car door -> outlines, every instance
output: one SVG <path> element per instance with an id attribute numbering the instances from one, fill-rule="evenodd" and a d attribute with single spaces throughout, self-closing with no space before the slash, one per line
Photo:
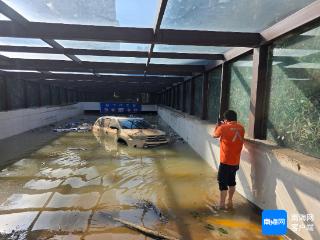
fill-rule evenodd
<path id="1" fill-rule="evenodd" d="M 113 136 L 117 136 L 119 129 L 119 125 L 117 120 L 115 119 L 111 119 L 108 130 L 109 135 Z"/>
<path id="2" fill-rule="evenodd" d="M 93 131 L 98 132 L 96 133 L 101 132 L 102 129 L 101 128 L 102 124 L 100 123 L 104 121 L 103 120 L 102 118 L 99 118 L 95 123 L 93 127 Z"/>
<path id="3" fill-rule="evenodd" d="M 103 131 L 108 135 L 110 132 L 110 128 L 109 127 L 111 119 L 109 118 L 105 118 L 104 121 Z"/>

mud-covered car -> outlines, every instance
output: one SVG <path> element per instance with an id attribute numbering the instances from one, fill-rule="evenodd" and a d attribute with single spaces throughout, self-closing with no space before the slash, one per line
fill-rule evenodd
<path id="1" fill-rule="evenodd" d="M 142 118 L 117 117 L 109 116 L 105 116 L 97 119 L 94 125 L 92 130 L 95 132 L 103 133 L 111 137 L 115 138 L 117 142 L 133 147 L 142 148 L 158 146 L 164 144 L 166 144 L 170 141 L 165 132 L 152 128 L 154 127 Z"/>

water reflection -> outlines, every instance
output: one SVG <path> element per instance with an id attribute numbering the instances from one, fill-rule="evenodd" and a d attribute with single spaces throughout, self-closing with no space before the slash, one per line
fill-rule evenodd
<path id="1" fill-rule="evenodd" d="M 259 217 L 246 201 L 239 195 L 235 196 L 235 212 L 218 212 L 212 206 L 218 198 L 216 175 L 204 161 L 185 144 L 180 143 L 149 149 L 136 149 L 116 144 L 113 140 L 103 136 L 94 136 L 90 133 L 68 133 L 55 141 L 5 169 L 0 172 L 0 183 L 3 187 L 0 191 L 0 233 L 8 238 L 13 237 L 18 233 L 21 239 L 149 239 L 143 235 L 113 220 L 117 218 L 162 232 L 168 235 L 188 239 L 243 239 L 247 237 L 251 239 L 262 239 L 259 229 Z M 215 230 L 208 229 L 208 224 L 214 225 Z M 82 150 L 76 149 L 77 143 Z"/>

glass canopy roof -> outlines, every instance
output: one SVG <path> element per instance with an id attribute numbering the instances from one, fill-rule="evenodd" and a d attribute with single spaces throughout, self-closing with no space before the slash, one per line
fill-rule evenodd
<path id="1" fill-rule="evenodd" d="M 5 16 L 4 15 L 0 13 L 0 20 L 3 21 L 10 21 L 10 19 Z"/>
<path id="2" fill-rule="evenodd" d="M 199 53 L 210 54 L 208 53 L 215 54 L 221 54 L 225 52 L 231 48 L 223 47 L 219 47 L 203 46 L 183 45 L 173 45 L 159 44 L 155 44 L 154 51 L 155 52 L 168 52 L 187 53 Z"/>
<path id="3" fill-rule="evenodd" d="M 0 69 L 1 71 L 10 72 L 16 72 L 31 73 L 39 73 L 39 71 L 33 70 L 13 70 L 9 69 L 11 70 L 7 69 Z"/>
<path id="4" fill-rule="evenodd" d="M 91 25 L 112 26 L 137 27 L 153 27 L 154 22 L 156 21 L 157 7 L 158 0 L 77 0 L 69 0 L 65 1 L 59 0 L 2 0 L 8 5 L 28 20 L 34 22 L 60 23 L 71 24 Z"/>
<path id="5" fill-rule="evenodd" d="M 125 74 L 111 73 L 98 73 L 99 75 L 104 76 L 137 76 L 142 77 L 145 75 L 143 74 Z"/>
<path id="6" fill-rule="evenodd" d="M 129 51 L 149 51 L 150 47 L 150 44 L 141 44 L 129 43 L 109 42 L 103 42 L 87 41 L 83 41 L 63 40 L 56 40 L 59 44 L 66 48 L 83 49 L 89 49 L 104 50 L 108 50 Z"/>
<path id="7" fill-rule="evenodd" d="M 299 68 L 304 69 L 302 68 L 309 69 L 320 69 L 320 63 L 308 63 L 302 62 L 300 63 L 299 63 L 287 66 L 284 68 Z"/>
<path id="8" fill-rule="evenodd" d="M 28 38 L 22 38 L 4 37 L 0 37 L 0 45 L 18 46 L 22 46 L 37 47 L 52 47 L 40 39 Z"/>
<path id="9" fill-rule="evenodd" d="M 120 63 L 141 63 L 146 64 L 147 60 L 146 58 L 125 57 L 118 57 L 100 56 L 82 55 L 76 55 L 81 61 L 98 62 L 106 62 L 113 63 L 111 62 Z"/>
<path id="10" fill-rule="evenodd" d="M 222 31 L 245 32 L 259 32 L 281 20 L 300 9 L 315 1 L 316 0 L 295 0 L 285 1 L 263 0 L 196 0 L 168 0 L 168 2 L 161 26 L 164 29 L 177 29 L 200 30 Z"/>
<path id="11" fill-rule="evenodd" d="M 210 64 L 210 61 L 206 60 L 202 60 L 188 59 L 177 59 L 159 58 L 151 58 L 150 64 L 166 64 L 183 65 L 205 65 Z"/>
<path id="12" fill-rule="evenodd" d="M 76 74 L 89 75 L 93 75 L 93 73 L 89 72 L 68 72 L 54 71 L 50 71 L 51 73 L 58 74 Z"/>
<path id="13" fill-rule="evenodd" d="M 275 48 L 273 52 L 273 56 L 296 57 L 304 57 L 313 54 L 317 54 L 320 52 L 319 50 L 307 49 L 297 49 L 279 48 Z"/>
<path id="14" fill-rule="evenodd" d="M 0 50 L 0 54 L 7 57 L 12 58 L 28 59 L 32 59 L 51 60 L 65 60 L 70 61 L 72 60 L 62 54 L 49 54 L 35 53 L 17 52 L 1 52 Z"/>

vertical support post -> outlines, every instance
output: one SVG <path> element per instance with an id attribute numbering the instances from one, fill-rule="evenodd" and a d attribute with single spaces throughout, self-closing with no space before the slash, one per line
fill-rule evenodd
<path id="1" fill-rule="evenodd" d="M 250 138 L 265 139 L 266 131 L 265 132 L 266 127 L 266 123 L 265 119 L 266 115 L 266 96 L 267 80 L 268 58 L 268 46 L 261 46 L 258 48 L 254 48 L 253 57 L 253 70 L 252 74 L 253 76 L 251 84 L 250 110 L 249 115 L 249 120 L 248 135 Z"/>
<path id="2" fill-rule="evenodd" d="M 165 90 L 164 95 L 164 101 L 165 101 L 164 105 L 167 106 L 168 104 L 167 91 L 168 90 Z"/>
<path id="3" fill-rule="evenodd" d="M 75 90 L 75 100 L 77 103 L 81 101 L 80 96 L 80 92 L 77 90 Z"/>
<path id="4" fill-rule="evenodd" d="M 161 105 L 166 105 L 164 104 L 165 100 L 164 102 L 165 96 L 163 91 L 161 94 Z"/>
<path id="5" fill-rule="evenodd" d="M 52 89 L 52 85 L 48 85 L 49 87 L 49 105 L 53 105 L 53 100 L 52 97 L 53 99 Z"/>
<path id="6" fill-rule="evenodd" d="M 41 91 L 41 84 L 39 81 L 37 88 L 38 86 L 38 104 L 40 108 L 42 106 Z"/>
<path id="7" fill-rule="evenodd" d="M 7 77 L 4 77 L 4 102 L 5 100 L 4 105 L 4 110 L 6 111 L 10 110 L 11 104 L 9 96 L 8 92 L 9 94 L 7 82 L 8 81 Z"/>
<path id="8" fill-rule="evenodd" d="M 168 88 L 167 91 L 167 106 L 170 107 L 170 92 Z"/>
<path id="9" fill-rule="evenodd" d="M 27 87 L 27 83 L 24 79 L 23 81 L 23 85 L 24 99 L 24 107 L 27 108 L 28 108 L 28 100 Z"/>
<path id="10" fill-rule="evenodd" d="M 174 100 L 173 97 L 173 88 L 172 86 L 169 90 L 169 93 L 170 99 L 169 105 L 172 109 Z"/>
<path id="11" fill-rule="evenodd" d="M 61 94 L 61 90 L 60 85 L 57 89 L 56 87 L 58 93 L 59 105 L 62 105 L 62 101 L 61 96 L 62 98 Z"/>
<path id="12" fill-rule="evenodd" d="M 176 94 L 177 104 L 176 108 L 177 110 L 181 110 L 180 95 L 180 84 L 176 86 L 177 90 L 176 88 Z"/>
<path id="13" fill-rule="evenodd" d="M 189 81 L 191 81 L 191 87 L 190 102 L 190 115 L 194 115 L 195 113 L 195 78 L 193 78 Z"/>
<path id="14" fill-rule="evenodd" d="M 182 98 L 183 102 L 182 100 L 182 111 L 185 112 L 186 112 L 186 94 L 187 96 L 186 91 L 186 83 L 187 85 L 186 81 L 183 81 L 182 86 L 183 84 L 183 89 L 182 96 L 183 94 Z"/>
<path id="15" fill-rule="evenodd" d="M 172 89 L 172 108 L 175 108 L 175 96 L 176 98 L 175 90 L 175 86 L 173 86 Z"/>
<path id="16" fill-rule="evenodd" d="M 220 105 L 220 117 L 222 116 L 224 112 L 228 109 L 229 101 L 229 95 L 230 83 L 230 79 L 229 74 L 230 76 L 228 65 L 227 63 L 223 63 L 222 65 L 221 82 L 221 86 Z"/>
<path id="17" fill-rule="evenodd" d="M 69 89 L 65 88 L 65 92 L 64 90 L 65 94 L 66 104 L 69 105 L 70 104 L 69 99 Z"/>
<path id="18" fill-rule="evenodd" d="M 202 95 L 202 110 L 201 119 L 206 120 L 208 117 L 208 92 L 209 76 L 208 72 L 205 72 L 203 78 Z"/>

